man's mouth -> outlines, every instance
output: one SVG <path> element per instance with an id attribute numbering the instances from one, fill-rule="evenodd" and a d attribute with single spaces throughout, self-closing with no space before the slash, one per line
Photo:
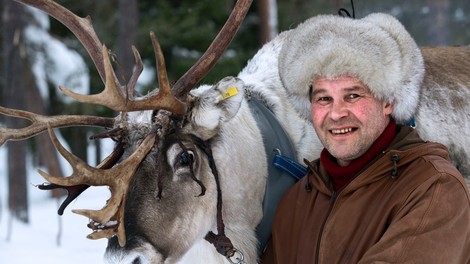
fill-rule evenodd
<path id="1" fill-rule="evenodd" d="M 350 127 L 352 128 L 336 129 L 330 130 L 330 134 L 331 133 L 335 135 L 339 135 L 349 133 L 354 131 L 358 129 L 356 128 L 354 128 Z"/>

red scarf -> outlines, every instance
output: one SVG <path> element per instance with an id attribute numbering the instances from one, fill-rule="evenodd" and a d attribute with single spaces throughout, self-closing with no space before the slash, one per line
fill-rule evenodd
<path id="1" fill-rule="evenodd" d="M 396 122 L 392 119 L 381 135 L 377 139 L 372 145 L 367 152 L 357 159 L 353 160 L 349 165 L 343 167 L 338 165 L 335 158 L 325 149 L 322 150 L 320 157 L 320 162 L 331 177 L 335 190 L 338 190 L 342 187 L 348 182 L 368 163 L 377 156 L 390 145 L 396 134 Z"/>

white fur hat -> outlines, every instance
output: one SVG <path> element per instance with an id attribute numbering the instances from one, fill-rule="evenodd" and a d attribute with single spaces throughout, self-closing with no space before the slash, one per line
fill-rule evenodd
<path id="1" fill-rule="evenodd" d="M 424 65 L 422 55 L 416 43 L 399 21 L 390 15 L 375 13 L 360 19 L 355 19 L 331 15 L 320 15 L 305 21 L 290 33 L 282 48 L 279 59 L 280 76 L 296 108 L 306 119 L 310 120 L 309 87 L 317 76 L 332 78 L 347 75 L 356 77 L 369 87 L 377 98 L 394 102 L 394 109 L 392 115 L 397 122 L 404 122 L 412 118 L 418 103 L 420 86 L 424 75 Z"/>

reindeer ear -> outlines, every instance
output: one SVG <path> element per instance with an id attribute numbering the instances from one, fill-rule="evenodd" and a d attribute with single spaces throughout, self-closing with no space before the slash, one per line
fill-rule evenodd
<path id="1" fill-rule="evenodd" d="M 226 77 L 213 86 L 204 85 L 195 89 L 191 90 L 190 94 L 193 96 L 194 106 L 191 111 L 189 124 L 187 124 L 187 132 L 194 134 L 205 140 L 215 135 L 223 122 L 227 122 L 233 118 L 239 111 L 244 95 L 244 82 L 240 79 L 233 77 Z"/>
<path id="2" fill-rule="evenodd" d="M 239 109 L 244 96 L 244 83 L 241 79 L 233 77 L 226 77 L 214 86 L 214 90 L 218 92 L 215 102 L 218 108 L 222 109 L 221 121 L 227 121 L 233 118 L 237 113 Z"/>
<path id="3" fill-rule="evenodd" d="M 197 104 L 192 113 L 195 114 L 194 112 L 204 112 L 206 116 L 211 116 L 212 119 L 224 122 L 228 121 L 236 115 L 239 109 L 244 96 L 244 83 L 241 79 L 233 77 L 225 77 L 213 86 L 205 85 L 191 91 L 190 93 L 196 98 Z"/>

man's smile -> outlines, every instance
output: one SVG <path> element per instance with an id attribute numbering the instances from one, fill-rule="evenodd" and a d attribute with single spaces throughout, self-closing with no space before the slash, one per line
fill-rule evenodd
<path id="1" fill-rule="evenodd" d="M 348 128 L 336 129 L 329 130 L 330 133 L 334 135 L 338 135 L 347 134 L 353 132 L 357 130 L 357 128 L 351 127 Z"/>

